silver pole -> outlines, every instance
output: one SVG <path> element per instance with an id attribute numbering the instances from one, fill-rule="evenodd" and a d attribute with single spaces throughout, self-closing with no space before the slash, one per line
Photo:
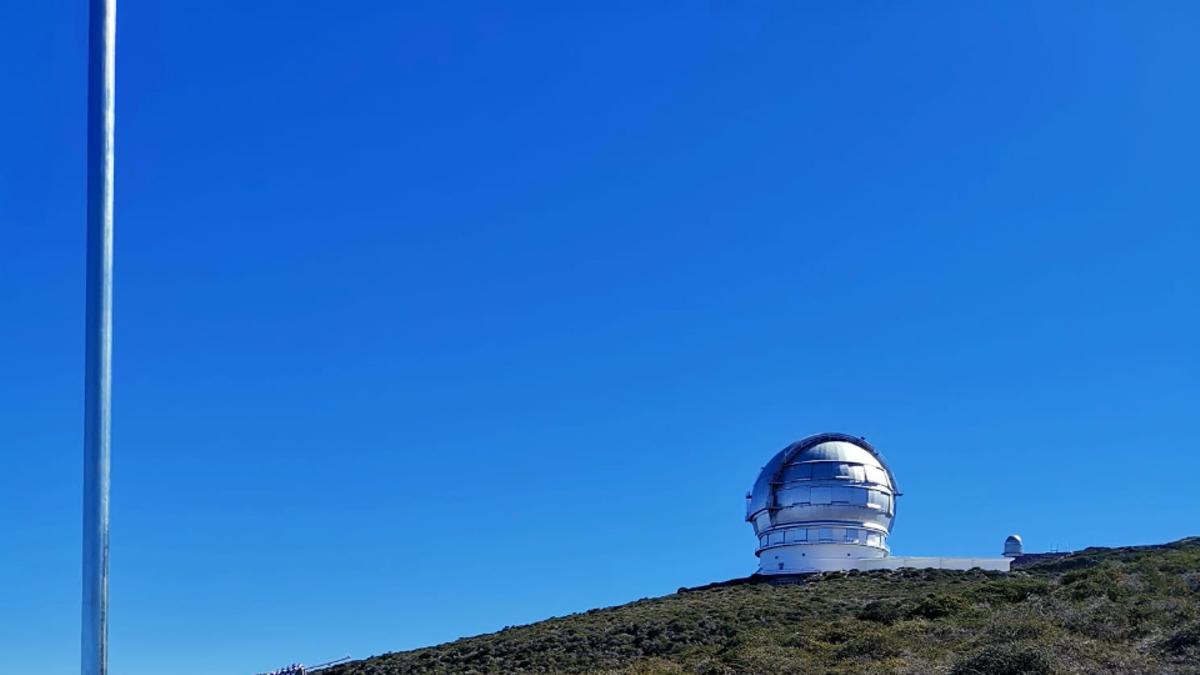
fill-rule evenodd
<path id="1" fill-rule="evenodd" d="M 89 47 L 87 117 L 87 159 L 86 342 L 85 379 L 81 669 L 82 675 L 107 675 L 108 581 L 109 545 L 109 492 L 111 392 L 113 204 L 115 63 L 115 22 L 116 0 L 89 0 Z"/>

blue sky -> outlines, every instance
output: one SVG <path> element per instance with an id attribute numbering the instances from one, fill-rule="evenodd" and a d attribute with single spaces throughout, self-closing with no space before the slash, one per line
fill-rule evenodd
<path id="1" fill-rule="evenodd" d="M 750 573 L 756 565 L 742 498 L 763 462 L 792 439 L 827 429 L 865 435 L 887 455 L 903 490 L 892 546 L 898 554 L 996 554 L 1008 532 L 1021 531 L 1030 549 L 1157 543 L 1195 534 L 1196 423 L 1200 210 L 1194 183 L 1200 140 L 1195 6 L 1165 3 L 1133 11 L 1116 3 L 960 3 L 842 8 L 620 3 L 573 11 L 556 2 L 501 9 L 486 3 L 187 2 L 121 4 L 118 34 L 117 270 L 112 535 L 111 670 L 122 675 L 231 673 L 404 649 Z M 77 672 L 81 476 L 85 3 L 50 0 L 12 5 L 0 30 L 0 315 L 0 448 L 6 467 L 0 474 L 0 650 L 7 670 L 55 675 Z"/>

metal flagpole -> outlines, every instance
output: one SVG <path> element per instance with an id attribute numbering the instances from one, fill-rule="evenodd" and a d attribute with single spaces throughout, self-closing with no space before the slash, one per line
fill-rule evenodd
<path id="1" fill-rule="evenodd" d="M 116 0 L 89 0 L 87 130 L 86 338 L 85 377 L 81 669 L 82 675 L 107 675 L 110 426 L 111 404 L 112 290 L 115 55 L 115 22 Z"/>

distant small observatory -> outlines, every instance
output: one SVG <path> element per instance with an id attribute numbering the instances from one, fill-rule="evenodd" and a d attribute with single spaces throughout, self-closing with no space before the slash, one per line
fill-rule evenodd
<path id="1" fill-rule="evenodd" d="M 747 496 L 747 521 L 751 523 L 758 538 L 756 550 L 760 574 L 790 574 L 857 569 L 862 570 L 914 567 L 920 568 L 1009 570 L 1013 557 L 1021 555 L 1021 539 L 1014 534 L 1004 544 L 1005 557 L 985 558 L 905 557 L 891 555 L 888 542 L 895 516 L 897 497 L 901 496 L 895 477 L 880 453 L 863 438 L 837 433 L 825 433 L 809 437 L 785 447 L 765 465 Z"/>

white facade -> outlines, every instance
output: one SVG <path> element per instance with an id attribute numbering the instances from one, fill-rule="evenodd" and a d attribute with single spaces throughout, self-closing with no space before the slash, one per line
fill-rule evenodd
<path id="1" fill-rule="evenodd" d="M 887 541 L 894 520 L 896 498 L 900 495 L 893 475 L 880 454 L 863 439 L 842 434 L 831 433 L 815 435 L 788 446 L 774 456 L 763 469 L 747 497 L 747 521 L 751 523 L 758 539 L 759 574 L 787 574 L 858 569 L 897 569 L 903 567 L 1008 570 L 1011 558 L 891 557 Z"/>
<path id="2" fill-rule="evenodd" d="M 867 561 L 860 561 L 856 568 L 860 570 L 872 570 L 885 569 L 894 570 L 904 568 L 961 570 L 968 570 L 977 568 L 992 571 L 1010 571 L 1011 559 L 1000 557 L 964 558 L 946 557 L 906 556 L 888 556 L 882 559 Z"/>

